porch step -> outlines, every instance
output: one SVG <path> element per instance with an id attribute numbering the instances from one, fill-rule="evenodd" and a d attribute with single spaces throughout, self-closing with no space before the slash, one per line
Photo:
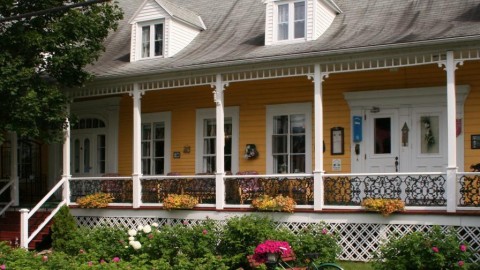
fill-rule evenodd
<path id="1" fill-rule="evenodd" d="M 0 216 L 0 242 L 6 241 L 12 246 L 18 246 L 20 243 L 20 213 L 17 211 L 6 211 L 4 216 Z M 51 220 L 37 235 L 29 244 L 29 250 L 37 249 L 44 240 L 50 233 L 50 228 L 52 224 Z M 34 216 L 30 218 L 29 223 L 29 234 L 33 233 L 37 228 L 45 219 L 50 213 L 50 211 L 38 211 Z"/>

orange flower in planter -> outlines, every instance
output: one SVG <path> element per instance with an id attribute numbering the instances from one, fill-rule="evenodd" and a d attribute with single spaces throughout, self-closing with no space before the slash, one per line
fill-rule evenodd
<path id="1" fill-rule="evenodd" d="M 371 198 L 365 198 L 362 202 L 362 206 L 366 208 L 367 210 L 380 212 L 383 216 L 387 216 L 394 212 L 403 211 L 405 206 L 404 202 L 400 199 L 391 199 Z"/>
<path id="2" fill-rule="evenodd" d="M 108 204 L 113 202 L 114 198 L 112 194 L 99 192 L 97 193 L 91 194 L 77 199 L 76 203 L 82 208 L 105 208 L 109 205 Z"/>
<path id="3" fill-rule="evenodd" d="M 163 208 L 167 210 L 178 209 L 191 209 L 196 206 L 199 202 L 197 198 L 189 195 L 175 194 L 170 194 L 164 199 L 163 204 Z"/>
<path id="4" fill-rule="evenodd" d="M 252 201 L 252 206 L 258 210 L 263 211 L 280 211 L 292 213 L 294 211 L 296 204 L 295 200 L 289 197 L 279 195 L 275 197 L 272 197 L 268 195 L 263 195 L 256 198 Z"/>

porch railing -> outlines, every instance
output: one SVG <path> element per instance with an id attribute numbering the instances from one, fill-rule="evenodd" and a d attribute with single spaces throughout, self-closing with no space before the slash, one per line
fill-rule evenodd
<path id="1" fill-rule="evenodd" d="M 10 191 L 10 190 L 13 186 L 14 180 L 12 179 L 13 180 L 0 179 L 0 188 L 1 186 L 0 193 L 0 216 L 4 214 L 5 212 L 14 202 L 13 198 L 11 198 L 10 194 L 5 191 Z"/>
<path id="2" fill-rule="evenodd" d="M 168 194 L 187 194 L 197 197 L 200 202 L 200 206 L 218 206 L 217 190 L 224 191 L 222 207 L 250 207 L 251 201 L 256 197 L 263 194 L 274 196 L 280 194 L 294 198 L 299 208 L 313 208 L 315 195 L 314 190 L 314 174 L 264 175 L 223 175 L 223 188 L 216 187 L 216 175 L 170 175 L 144 176 L 140 177 L 141 192 L 139 205 L 161 205 Z M 360 209 L 362 200 L 366 198 L 399 198 L 405 201 L 407 209 L 445 210 L 447 206 L 447 178 L 445 172 L 423 172 L 421 173 L 399 173 L 337 174 L 323 174 L 321 178 L 323 182 L 323 199 L 322 206 L 326 209 Z M 111 193 L 115 199 L 114 204 L 132 205 L 133 185 L 132 177 L 78 177 L 70 179 L 70 201 L 74 203 L 77 198 L 97 192 L 104 192 Z M 457 209 L 476 210 L 480 209 L 480 173 L 462 173 L 457 173 Z"/>

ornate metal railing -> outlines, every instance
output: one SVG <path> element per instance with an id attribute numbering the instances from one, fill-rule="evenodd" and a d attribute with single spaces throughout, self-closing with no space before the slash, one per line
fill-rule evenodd
<path id="1" fill-rule="evenodd" d="M 458 206 L 463 207 L 480 207 L 480 172 L 465 172 L 457 174 L 457 179 L 459 183 L 459 197 Z"/>
<path id="2" fill-rule="evenodd" d="M 313 176 L 309 174 L 281 175 L 247 175 L 225 176 L 225 196 L 227 204 L 250 204 L 254 198 L 264 194 L 275 196 L 279 195 L 288 196 L 294 199 L 298 205 L 313 205 Z"/>
<path id="3" fill-rule="evenodd" d="M 335 206 L 336 205 L 346 205 L 359 206 L 364 198 L 398 198 L 404 201 L 406 206 L 446 206 L 446 176 L 441 173 L 409 173 L 407 174 L 398 173 L 394 174 L 332 174 L 324 175 L 324 195 L 325 205 Z"/>
<path id="4" fill-rule="evenodd" d="M 193 176 L 149 176 L 141 177 L 142 195 L 142 203 L 162 203 L 165 198 L 170 194 L 187 194 L 198 198 L 200 203 L 205 204 L 215 204 L 216 196 L 215 175 L 197 175 Z"/>
<path id="5" fill-rule="evenodd" d="M 76 177 L 70 179 L 70 201 L 75 202 L 79 198 L 91 194 L 99 192 L 110 193 L 114 198 L 114 203 L 132 203 L 133 188 L 132 187 L 132 177 L 125 177 L 107 176 L 105 177 Z"/>

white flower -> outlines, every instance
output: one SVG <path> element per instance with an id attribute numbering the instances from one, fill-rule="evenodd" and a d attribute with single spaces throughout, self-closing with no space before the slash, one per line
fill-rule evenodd
<path id="1" fill-rule="evenodd" d="M 141 248 L 141 243 L 138 241 L 133 241 L 132 240 L 131 245 L 135 250 L 137 250 Z"/>
<path id="2" fill-rule="evenodd" d="M 128 241 L 134 241 L 136 239 L 132 236 L 131 235 L 128 239 L 130 240 Z"/>
<path id="3" fill-rule="evenodd" d="M 143 229 L 143 225 L 139 225 L 137 229 L 138 231 L 142 231 Z"/>
<path id="4" fill-rule="evenodd" d="M 129 241 L 129 245 L 133 246 L 133 242 L 135 241 L 131 240 L 133 241 Z"/>
<path id="5" fill-rule="evenodd" d="M 137 231 L 132 229 L 128 230 L 128 235 L 132 236 L 136 236 L 137 235 Z"/>
<path id="6" fill-rule="evenodd" d="M 143 227 L 143 232 L 147 234 L 151 232 L 152 230 L 151 226 L 149 225 L 147 225 Z"/>
<path id="7" fill-rule="evenodd" d="M 157 223 L 152 223 L 151 226 L 153 227 L 157 227 L 160 225 Z"/>

